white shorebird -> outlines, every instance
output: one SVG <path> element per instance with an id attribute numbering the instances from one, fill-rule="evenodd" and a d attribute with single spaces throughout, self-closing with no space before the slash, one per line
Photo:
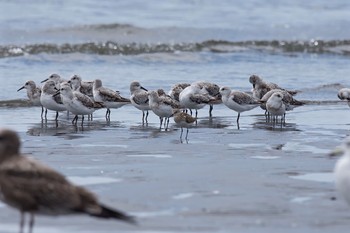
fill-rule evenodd
<path id="1" fill-rule="evenodd" d="M 138 109 L 142 111 L 143 114 L 142 119 L 142 123 L 143 125 L 148 123 L 148 116 L 149 112 L 147 111 L 151 110 L 151 109 L 149 105 L 148 92 L 144 87 L 142 87 L 140 83 L 136 81 L 133 81 L 130 85 L 130 91 L 131 95 L 130 100 L 132 105 Z M 145 113 L 146 111 L 146 115 Z"/>
<path id="2" fill-rule="evenodd" d="M 59 91 L 53 96 L 57 96 L 60 95 L 62 99 L 62 101 L 67 110 L 75 115 L 73 119 L 72 123 L 76 125 L 78 120 L 78 116 L 82 114 L 82 126 L 84 119 L 84 115 L 89 115 L 93 113 L 97 108 L 101 108 L 104 107 L 102 103 L 98 103 L 91 100 L 88 96 L 81 93 L 77 91 L 73 91 L 70 86 L 67 82 L 62 82 Z"/>
<path id="3" fill-rule="evenodd" d="M 102 86 L 102 82 L 100 79 L 96 79 L 93 83 L 93 97 L 96 102 L 100 102 L 104 104 L 104 105 L 107 109 L 106 114 L 106 119 L 110 119 L 110 108 L 114 108 L 116 109 L 121 107 L 127 104 L 129 104 L 132 102 L 128 99 L 123 97 L 117 92 Z"/>
<path id="4" fill-rule="evenodd" d="M 73 75 L 69 81 L 67 82 L 70 83 L 73 91 L 78 91 L 92 98 L 93 98 L 93 82 L 88 82 L 82 81 L 82 78 L 78 75 Z"/>
<path id="5" fill-rule="evenodd" d="M 270 113 L 273 118 L 273 122 L 277 122 L 278 118 L 278 116 L 281 116 L 281 127 L 283 123 L 284 120 L 285 122 L 285 116 L 286 106 L 283 101 L 283 94 L 279 92 L 276 93 L 272 94 L 270 98 L 267 100 L 266 105 L 266 110 Z"/>
<path id="6" fill-rule="evenodd" d="M 338 98 L 341 100 L 346 100 L 350 108 L 350 88 L 343 88 L 339 90 L 338 93 Z"/>
<path id="7" fill-rule="evenodd" d="M 261 98 L 261 102 L 262 102 L 260 106 L 262 109 L 267 111 L 266 108 L 266 103 L 269 98 L 275 93 L 281 93 L 283 97 L 282 100 L 286 107 L 286 111 L 290 111 L 294 109 L 296 107 L 304 105 L 305 103 L 301 101 L 296 100 L 290 93 L 284 90 L 277 89 L 273 89 L 268 92 Z"/>
<path id="8" fill-rule="evenodd" d="M 347 138 L 343 143 L 340 148 L 338 148 L 331 154 L 339 154 L 339 151 L 342 155 L 342 157 L 336 162 L 334 170 L 334 173 L 336 188 L 340 195 L 345 199 L 348 204 L 350 204 L 350 138 Z"/>
<path id="9" fill-rule="evenodd" d="M 213 99 L 209 104 L 209 114 L 210 118 L 212 115 L 213 105 L 216 104 L 221 104 L 222 102 L 220 91 L 220 87 L 216 84 L 204 81 L 198 81 L 193 83 L 190 85 L 195 85 L 199 87 L 201 89 L 206 91 L 208 95 L 209 96 Z"/>
<path id="10" fill-rule="evenodd" d="M 240 113 L 243 112 L 251 110 L 259 106 L 261 102 L 255 98 L 246 93 L 239 91 L 232 90 L 228 87 L 220 87 L 220 92 L 222 96 L 222 100 L 225 106 L 237 112 L 238 112 L 237 121 L 236 119 L 238 130 L 239 128 L 239 123 Z"/>
<path id="11" fill-rule="evenodd" d="M 50 80 L 55 82 L 55 84 L 58 84 L 66 81 L 68 81 L 62 78 L 61 77 L 60 75 L 56 74 L 52 74 L 49 76 L 50 77 L 40 82 L 43 83 Z"/>
<path id="12" fill-rule="evenodd" d="M 56 111 L 56 115 L 55 120 L 59 119 L 58 118 L 58 112 L 67 110 L 66 106 L 64 105 L 60 96 L 54 96 L 57 91 L 56 85 L 54 81 L 50 80 L 47 80 L 42 87 L 42 93 L 40 99 L 42 106 L 46 108 L 45 115 L 45 120 L 47 117 L 47 109 L 51 110 Z"/>
<path id="13" fill-rule="evenodd" d="M 160 129 L 161 129 L 164 117 L 165 119 L 165 124 L 164 122 L 165 130 L 167 130 L 169 122 L 169 118 L 173 115 L 173 111 L 174 109 L 178 109 L 180 107 L 178 103 L 174 101 L 169 95 L 167 99 L 167 96 L 159 96 L 157 92 L 155 91 L 150 91 L 148 95 L 149 99 L 149 105 L 151 109 L 160 119 Z"/>
<path id="14" fill-rule="evenodd" d="M 41 88 L 37 86 L 36 85 L 34 81 L 30 80 L 29 79 L 22 87 L 17 90 L 17 92 L 23 89 L 26 89 L 27 93 L 27 96 L 31 103 L 35 106 L 41 106 L 42 109 L 41 114 L 41 118 L 43 115 L 44 109 L 40 101 L 41 92 Z"/>
<path id="15" fill-rule="evenodd" d="M 279 89 L 287 91 L 289 94 L 294 95 L 298 93 L 296 91 L 292 91 L 286 90 L 274 83 L 268 82 L 264 80 L 257 75 L 251 75 L 249 79 L 249 81 L 253 86 L 253 91 L 252 89 L 253 95 L 253 97 L 260 99 L 268 92 L 273 89 Z"/>
<path id="16" fill-rule="evenodd" d="M 23 233 L 25 222 L 25 215 L 30 214 L 29 228 L 29 232 L 32 232 L 34 224 L 34 217 L 39 214 L 44 215 L 53 216 L 75 214 L 84 214 L 100 218 L 121 220 L 132 224 L 136 223 L 133 217 L 129 216 L 124 213 L 101 204 L 95 195 L 83 187 L 77 186 L 71 183 L 61 174 L 49 167 L 25 156 L 20 153 L 20 140 L 18 136 L 14 131 L 5 129 L 0 129 L 0 200 L 10 206 L 19 210 L 21 214 L 20 227 L 20 232 Z"/>
<path id="17" fill-rule="evenodd" d="M 180 126 L 181 129 L 180 140 L 182 144 L 182 140 L 183 128 L 186 128 L 186 137 L 185 135 L 186 142 L 188 142 L 188 138 L 189 128 L 197 119 L 186 113 L 178 109 L 174 109 L 176 110 L 173 110 L 173 115 L 175 123 Z"/>
<path id="18" fill-rule="evenodd" d="M 190 109 L 190 110 L 194 109 L 196 112 L 195 117 L 197 118 L 198 113 L 198 109 L 202 109 L 205 105 L 209 104 L 213 101 L 215 101 L 215 99 L 209 96 L 209 94 L 204 90 L 197 85 L 191 85 L 187 87 L 180 93 L 179 97 L 180 105 L 184 108 Z"/>

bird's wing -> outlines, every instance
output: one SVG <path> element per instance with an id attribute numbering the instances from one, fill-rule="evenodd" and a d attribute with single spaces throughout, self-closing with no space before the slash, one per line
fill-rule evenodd
<path id="1" fill-rule="evenodd" d="M 148 97 L 148 93 L 146 92 L 143 92 L 135 94 L 132 96 L 133 101 L 137 104 L 139 105 L 143 105 L 148 104 L 149 101 Z"/>
<path id="2" fill-rule="evenodd" d="M 104 88 L 100 88 L 99 90 L 103 101 L 116 102 L 130 102 L 130 100 L 121 96 L 120 95 L 119 93 L 110 89 Z"/>
<path id="3" fill-rule="evenodd" d="M 259 104 L 260 102 L 252 96 L 243 92 L 238 92 L 238 91 L 236 92 L 232 92 L 231 95 L 231 99 L 237 103 L 240 104 Z"/>
<path id="4" fill-rule="evenodd" d="M 90 108 L 94 108 L 94 103 L 88 96 L 76 91 L 74 91 L 74 95 L 76 99 L 83 103 L 86 107 Z"/>
<path id="5" fill-rule="evenodd" d="M 29 211 L 41 211 L 44 209 L 48 212 L 54 214 L 74 211 L 74 208 L 79 205 L 80 201 L 79 195 L 76 194 L 76 187 L 67 181 L 62 175 L 50 168 L 39 163 L 39 162 L 22 157 L 21 159 L 15 161 L 13 160 L 9 163 L 3 163 L 0 168 L 0 188 L 6 202 L 13 206 Z"/>

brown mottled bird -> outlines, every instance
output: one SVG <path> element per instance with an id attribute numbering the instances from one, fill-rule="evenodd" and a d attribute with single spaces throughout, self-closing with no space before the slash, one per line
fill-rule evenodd
<path id="1" fill-rule="evenodd" d="M 21 214 L 20 227 L 20 232 L 23 232 L 24 226 L 25 214 L 30 213 L 29 232 L 32 232 L 34 221 L 34 215 L 40 214 L 53 216 L 71 214 L 87 214 L 91 216 L 102 218 L 112 218 L 132 223 L 136 223 L 133 217 L 127 215 L 120 211 L 112 209 L 100 203 L 94 194 L 82 187 L 76 186 L 69 182 L 64 176 L 47 166 L 20 154 L 20 141 L 16 132 L 6 129 L 0 129 L 0 200 L 12 207 L 19 210 Z"/>
<path id="2" fill-rule="evenodd" d="M 197 119 L 198 118 L 193 117 L 190 115 L 178 109 L 174 109 L 176 110 L 173 110 L 173 115 L 175 123 L 177 123 L 181 128 L 181 130 L 180 139 L 182 143 L 183 126 L 184 127 L 188 128 L 187 129 L 185 138 L 187 142 L 188 139 L 188 135 L 189 129 L 188 129 L 190 125 L 194 123 Z"/>

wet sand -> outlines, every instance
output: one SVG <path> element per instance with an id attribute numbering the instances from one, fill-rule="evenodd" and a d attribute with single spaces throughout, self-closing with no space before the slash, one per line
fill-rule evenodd
<path id="1" fill-rule="evenodd" d="M 241 115 L 239 131 L 235 123 L 236 113 L 227 109 L 223 106 L 215 106 L 212 119 L 208 119 L 208 108 L 200 110 L 198 126 L 190 129 L 188 143 L 179 143 L 180 131 L 171 120 L 170 131 L 158 131 L 159 120 L 151 112 L 147 128 L 141 125 L 141 112 L 129 105 L 117 110 L 112 110 L 111 123 L 104 120 L 104 110 L 97 111 L 92 122 L 86 122 L 84 127 L 74 127 L 66 118 L 66 114 L 61 114 L 57 128 L 54 120 L 54 113 L 50 113 L 48 122 L 40 122 L 40 108 L 33 107 L 13 108 L 1 108 L 0 124 L 19 131 L 23 144 L 22 151 L 32 157 L 48 164 L 63 173 L 75 183 L 85 186 L 97 193 L 104 203 L 126 211 L 138 218 L 139 226 L 130 226 L 119 222 L 99 220 L 84 216 L 74 216 L 54 218 L 38 216 L 34 232 L 198 232 L 347 232 L 350 209 L 341 198 L 337 198 L 331 173 L 336 160 L 330 158 L 326 155 L 338 145 L 349 132 L 350 125 L 346 116 L 350 114 L 350 110 L 346 104 L 308 105 L 298 108 L 287 114 L 287 125 L 281 129 L 265 122 L 262 110 L 258 108 Z M 0 232 L 18 232 L 19 212 L 0 204 Z"/>

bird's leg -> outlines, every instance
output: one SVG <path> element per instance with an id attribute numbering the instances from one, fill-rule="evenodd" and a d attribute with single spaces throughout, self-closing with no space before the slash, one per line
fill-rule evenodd
<path id="1" fill-rule="evenodd" d="M 145 113 L 146 112 L 142 111 L 142 125 L 146 124 L 145 123 Z"/>
<path id="2" fill-rule="evenodd" d="M 74 125 L 76 125 L 78 120 L 78 115 L 77 115 L 73 118 L 72 123 Z"/>
<path id="3" fill-rule="evenodd" d="M 148 125 L 148 117 L 149 113 L 147 109 L 146 113 L 145 122 L 146 120 L 146 125 Z"/>
<path id="4" fill-rule="evenodd" d="M 30 213 L 29 229 L 29 233 L 32 233 L 33 231 L 34 221 L 35 223 L 34 213 Z"/>
<path id="5" fill-rule="evenodd" d="M 182 143 L 182 139 L 183 129 L 181 126 L 180 140 L 181 144 Z"/>
<path id="6" fill-rule="evenodd" d="M 210 106 L 209 109 L 209 117 L 213 117 L 212 116 L 213 105 L 208 105 Z"/>
<path id="7" fill-rule="evenodd" d="M 188 142 L 188 137 L 189 129 L 187 127 L 186 133 L 186 137 L 185 137 L 187 144 Z"/>
<path id="8" fill-rule="evenodd" d="M 58 111 L 56 111 L 56 115 L 55 119 L 57 122 L 58 118 L 58 114 L 59 115 Z"/>
<path id="9" fill-rule="evenodd" d="M 160 125 L 159 130 L 161 130 L 163 121 L 163 118 L 161 117 L 159 117 L 160 121 Z"/>
<path id="10" fill-rule="evenodd" d="M 25 213 L 21 211 L 20 226 L 20 231 L 18 232 L 23 233 L 24 232 L 23 229 L 24 231 L 25 219 Z"/>
<path id="11" fill-rule="evenodd" d="M 47 108 L 45 111 L 45 119 L 47 119 Z"/>
<path id="12" fill-rule="evenodd" d="M 168 116 L 167 120 L 166 131 L 168 129 L 169 125 L 170 118 Z"/>
<path id="13" fill-rule="evenodd" d="M 240 113 L 239 111 L 237 118 L 236 122 L 237 122 L 238 125 L 239 123 Z"/>
<path id="14" fill-rule="evenodd" d="M 41 118 L 42 119 L 43 119 L 44 107 L 42 105 Z"/>
<path id="15" fill-rule="evenodd" d="M 83 126 L 84 119 L 84 115 L 82 115 L 81 127 L 82 126 Z"/>

